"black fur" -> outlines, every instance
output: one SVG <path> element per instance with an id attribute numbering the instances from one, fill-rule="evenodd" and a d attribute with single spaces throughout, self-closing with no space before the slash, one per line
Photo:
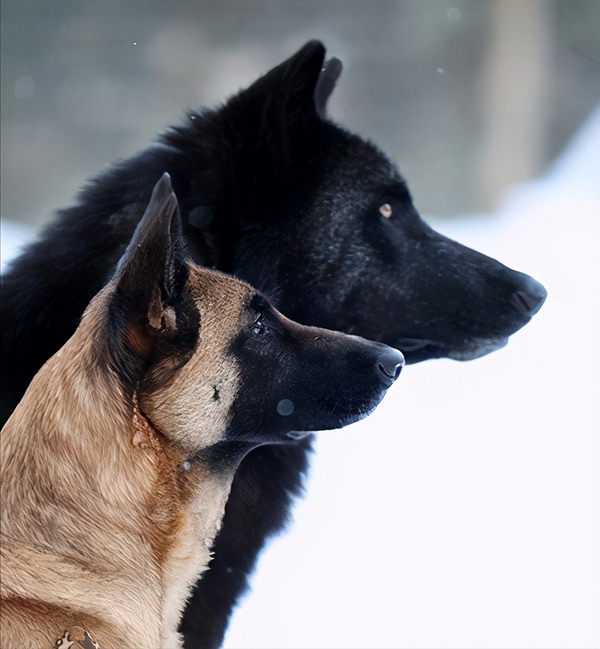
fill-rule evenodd
<path id="1" fill-rule="evenodd" d="M 13 263 L 3 280 L 2 381 L 3 419 L 12 411 L 36 370 L 73 332 L 84 307 L 112 273 L 146 205 L 155 181 L 168 170 L 180 203 L 187 248 L 196 261 L 239 276 L 266 293 L 283 313 L 300 322 L 358 334 L 402 348 L 409 363 L 439 357 L 470 359 L 500 347 L 511 334 L 528 322 L 544 301 L 545 289 L 532 279 L 434 232 L 418 217 L 407 188 L 394 166 L 377 148 L 323 118 L 326 100 L 342 70 L 338 60 L 324 65 L 324 47 L 314 41 L 218 109 L 189 114 L 186 123 L 164 134 L 159 144 L 115 166 L 84 188 L 75 207 L 62 211 L 40 239 Z M 220 646 L 233 604 L 247 586 L 247 577 L 266 538 L 283 527 L 293 497 L 300 493 L 311 440 L 303 439 L 294 446 L 261 446 L 243 461 L 236 477 L 209 573 L 198 586 L 182 624 L 187 648 Z M 387 202 L 393 215 L 387 220 L 378 209 Z"/>
<path id="2" fill-rule="evenodd" d="M 241 384 L 252 388 L 242 388 L 232 412 L 232 418 L 228 426 L 227 439 L 254 442 L 267 441 L 287 441 L 289 431 L 299 432 L 314 430 L 313 421 L 318 420 L 320 430 L 347 425 L 369 414 L 377 405 L 404 365 L 404 358 L 399 352 L 379 343 L 370 341 L 366 343 L 357 337 L 334 335 L 323 329 L 301 326 L 278 313 L 259 294 L 248 307 L 253 316 L 251 326 L 241 330 L 232 342 L 230 351 L 238 360 L 242 379 Z M 275 385 L 267 385 L 266 377 L 272 372 L 273 358 L 277 358 L 277 368 L 282 371 L 282 379 Z M 384 365 L 393 365 L 393 371 L 385 372 Z"/>

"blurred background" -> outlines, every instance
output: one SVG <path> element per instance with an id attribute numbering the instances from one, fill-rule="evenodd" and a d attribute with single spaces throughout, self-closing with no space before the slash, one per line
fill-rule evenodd
<path id="1" fill-rule="evenodd" d="M 226 642 L 228 649 L 452 647 L 589 648 L 600 646 L 600 258 L 600 113 L 594 110 L 600 102 L 600 2 L 596 0 L 196 0 L 146 1 L 2 0 L 2 204 L 3 262 L 49 218 L 54 209 L 69 205 L 81 184 L 115 159 L 134 154 L 191 107 L 214 106 L 293 53 L 308 39 L 320 38 L 345 67 L 329 105 L 332 119 L 378 144 L 396 162 L 407 180 L 418 208 L 437 229 L 539 279 L 548 289 L 549 299 L 532 323 L 514 336 L 506 349 L 467 364 L 441 360 L 407 368 L 380 408 L 365 423 L 320 435 L 306 498 L 299 505 L 291 532 L 274 542 L 261 560 L 252 591 L 235 617 Z"/>
<path id="2" fill-rule="evenodd" d="M 329 109 L 337 121 L 379 144 L 407 177 L 419 209 L 426 214 L 454 214 L 492 209 L 505 186 L 540 174 L 599 99 L 600 3 L 595 0 L 372 0 L 170 0 L 82 2 L 78 0 L 2 0 L 2 216 L 35 224 L 47 219 L 51 210 L 66 205 L 83 181 L 107 163 L 141 148 L 168 125 L 178 121 L 186 108 L 217 104 L 295 51 L 308 39 L 319 38 L 346 65 L 342 78 Z"/>

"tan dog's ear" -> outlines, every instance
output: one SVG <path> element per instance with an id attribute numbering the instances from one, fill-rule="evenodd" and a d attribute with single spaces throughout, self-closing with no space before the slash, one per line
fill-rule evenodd
<path id="1" fill-rule="evenodd" d="M 185 244 L 183 239 L 177 199 L 172 188 L 169 174 L 164 173 L 154 187 L 150 201 L 117 268 L 114 279 L 117 296 L 127 297 L 127 308 L 131 318 L 146 318 L 151 326 L 157 329 L 173 326 L 172 318 L 173 312 L 172 307 L 187 277 L 187 270 L 184 251 Z"/>
<path id="2" fill-rule="evenodd" d="M 188 271 L 177 199 L 172 189 L 169 175 L 165 173 L 155 185 L 150 201 L 117 268 L 113 281 L 114 288 L 107 308 L 107 325 L 110 330 L 106 340 L 112 355 L 111 363 L 128 382 L 138 380 L 151 362 L 175 347 L 180 356 L 196 345 L 199 327 L 199 313 L 184 292 Z"/>

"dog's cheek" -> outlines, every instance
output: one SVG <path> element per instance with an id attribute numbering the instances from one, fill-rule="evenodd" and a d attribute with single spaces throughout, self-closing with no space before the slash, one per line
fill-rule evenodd
<path id="1" fill-rule="evenodd" d="M 240 376 L 236 360 L 221 354 L 212 359 L 201 356 L 193 359 L 185 365 L 173 371 L 168 367 L 155 367 L 148 379 L 142 385 L 140 404 L 145 413 L 162 433 L 190 454 L 198 453 L 210 446 L 224 440 L 227 428 L 232 416 L 233 404 L 237 401 L 240 388 Z M 161 383 L 160 375 L 164 370 L 167 380 Z"/>
<path id="2" fill-rule="evenodd" d="M 279 368 L 259 363 L 255 366 L 245 362 L 236 399 L 232 404 L 230 421 L 227 430 L 227 441 L 265 443 L 277 441 L 281 435 L 292 429 L 290 425 L 297 415 L 296 409 L 298 402 L 297 395 L 288 382 L 288 378 L 281 373 Z"/>

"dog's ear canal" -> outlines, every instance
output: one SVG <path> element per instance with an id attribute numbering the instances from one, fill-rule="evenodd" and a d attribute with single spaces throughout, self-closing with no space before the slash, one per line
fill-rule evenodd
<path id="1" fill-rule="evenodd" d="M 133 381 L 141 371 L 140 367 L 151 361 L 157 346 L 167 341 L 186 337 L 194 327 L 190 327 L 188 311 L 197 311 L 186 304 L 184 289 L 188 274 L 184 242 L 177 199 L 172 189 L 169 175 L 165 173 L 155 185 L 148 205 L 117 268 L 113 279 L 114 287 L 108 310 L 108 325 L 111 329 L 109 337 L 113 340 L 112 363 L 123 377 Z M 195 336 L 198 332 L 198 322 L 195 322 Z"/>

